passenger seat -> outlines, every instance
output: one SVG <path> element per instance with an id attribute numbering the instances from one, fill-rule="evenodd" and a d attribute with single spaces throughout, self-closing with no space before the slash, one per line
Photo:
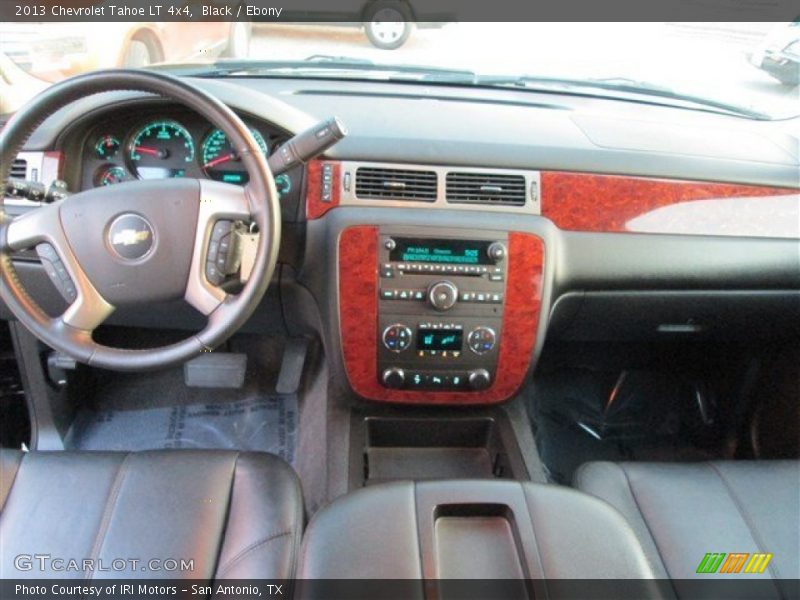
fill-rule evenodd
<path id="1" fill-rule="evenodd" d="M 658 577 L 676 580 L 689 580 L 698 577 L 697 570 L 706 553 L 766 553 L 772 555 L 763 574 L 745 574 L 748 579 L 758 577 L 775 579 L 775 597 L 794 597 L 800 572 L 800 461 L 727 461 L 684 464 L 668 463 L 625 463 L 593 462 L 583 465 L 575 474 L 575 487 L 604 500 L 622 513 L 634 530 Z M 741 577 L 743 570 L 727 575 Z M 726 576 L 718 570 L 714 577 Z"/>

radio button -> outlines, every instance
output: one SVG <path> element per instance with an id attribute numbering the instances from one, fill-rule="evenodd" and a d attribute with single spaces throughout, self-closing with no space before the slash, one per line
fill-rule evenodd
<path id="1" fill-rule="evenodd" d="M 440 311 L 446 311 L 453 307 L 458 299 L 459 295 L 457 287 L 452 283 L 448 281 L 440 281 L 432 284 L 428 290 L 428 299 L 433 308 Z"/>
<path id="2" fill-rule="evenodd" d="M 500 242 L 494 242 L 488 247 L 487 252 L 488 255 L 491 260 L 496 263 L 502 261 L 506 256 L 506 248 L 504 244 Z"/>
<path id="3" fill-rule="evenodd" d="M 490 327 L 478 327 L 471 331 L 467 339 L 468 346 L 473 353 L 480 355 L 485 354 L 493 349 L 496 343 L 496 334 Z"/>

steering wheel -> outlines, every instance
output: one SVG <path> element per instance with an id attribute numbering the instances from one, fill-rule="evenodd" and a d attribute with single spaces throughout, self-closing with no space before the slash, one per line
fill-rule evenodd
<path id="1" fill-rule="evenodd" d="M 14 115 L 0 134 L 0 190 L 5 190 L 13 160 L 31 133 L 53 112 L 87 95 L 117 90 L 140 91 L 177 101 L 200 114 L 224 132 L 249 175 L 249 183 L 243 187 L 209 180 L 171 179 L 128 182 L 78 193 L 54 204 L 42 206 L 12 220 L 2 211 L 3 193 L 0 193 L 0 296 L 18 320 L 45 344 L 87 364 L 122 371 L 147 370 L 175 365 L 214 348 L 238 330 L 256 308 L 268 286 L 277 261 L 281 221 L 279 198 L 267 161 L 248 128 L 232 110 L 207 93 L 186 82 L 164 74 L 132 70 L 108 70 L 73 77 L 47 89 Z M 119 306 L 183 298 L 208 318 L 205 327 L 194 335 L 171 345 L 135 350 L 101 345 L 94 341 L 93 332 Z M 206 262 L 219 255 L 231 223 L 256 223 L 259 233 L 252 272 L 238 295 L 230 294 L 208 280 Z M 47 268 L 53 268 L 64 284 L 70 305 L 62 315 L 51 319 L 26 292 L 12 264 L 12 252 L 35 247 Z"/>

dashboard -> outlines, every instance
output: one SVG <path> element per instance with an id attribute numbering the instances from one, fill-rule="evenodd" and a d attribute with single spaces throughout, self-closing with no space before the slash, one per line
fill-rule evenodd
<path id="1" fill-rule="evenodd" d="M 482 387 L 481 400 L 501 401 L 516 390 L 548 339 L 595 341 L 785 335 L 796 330 L 800 198 L 796 141 L 784 124 L 754 122 L 666 107 L 511 92 L 357 82 L 244 79 L 192 81 L 239 113 L 267 156 L 291 136 L 335 114 L 351 132 L 320 159 L 294 166 L 278 184 L 283 212 L 279 279 L 248 327 L 259 332 L 291 330 L 302 335 L 323 334 L 333 370 L 364 398 L 397 402 L 468 403 Z M 135 179 L 190 177 L 244 184 L 246 179 L 224 136 L 191 110 L 130 91 L 87 98 L 48 119 L 26 144 L 27 173 L 50 171 L 51 155 L 61 157 L 61 176 L 73 192 Z M 160 315 L 127 313 L 115 316 L 117 324 L 164 327 Z M 31 280 L 46 278 L 33 262 L 18 269 Z M 493 264 L 482 263 L 493 244 L 506 248 Z M 463 126 L 469 121 L 491 124 L 477 129 Z"/>

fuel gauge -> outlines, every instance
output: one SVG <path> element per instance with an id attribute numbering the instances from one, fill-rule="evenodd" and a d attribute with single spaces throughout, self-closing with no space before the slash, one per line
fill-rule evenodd
<path id="1" fill-rule="evenodd" d="M 128 181 L 130 178 L 126 170 L 119 166 L 113 165 L 106 165 L 99 168 L 94 177 L 96 187 L 97 186 L 107 186 Z"/>
<path id="2" fill-rule="evenodd" d="M 104 135 L 97 140 L 94 148 L 96 156 L 101 159 L 109 159 L 115 156 L 119 150 L 121 144 L 120 140 L 112 135 Z"/>

